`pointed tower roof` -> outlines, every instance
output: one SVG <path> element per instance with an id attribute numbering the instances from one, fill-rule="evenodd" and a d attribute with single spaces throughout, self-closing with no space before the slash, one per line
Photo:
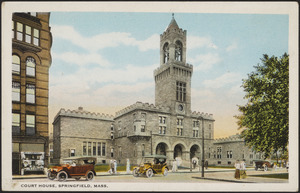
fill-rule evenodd
<path id="1" fill-rule="evenodd" d="M 165 32 L 167 29 L 171 29 L 172 27 L 172 29 L 176 28 L 179 29 L 179 27 L 174 17 L 174 13 L 172 13 L 172 19 L 170 23 L 166 29 Z"/>

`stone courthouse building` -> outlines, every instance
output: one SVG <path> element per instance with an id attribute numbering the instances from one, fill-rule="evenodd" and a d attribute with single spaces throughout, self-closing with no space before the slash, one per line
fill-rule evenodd
<path id="1" fill-rule="evenodd" d="M 24 171 L 43 171 L 45 165 L 47 167 L 48 153 L 48 98 L 49 70 L 51 63 L 51 56 L 50 51 L 52 43 L 52 36 L 50 31 L 49 22 L 50 13 L 32 12 L 24 12 L 22 13 L 13 13 L 12 18 L 12 174 L 19 174 Z"/>
<path id="2" fill-rule="evenodd" d="M 202 140 L 204 137 L 205 158 L 215 162 L 219 163 L 213 155 L 218 142 L 214 141 L 214 119 L 212 114 L 198 112 L 192 111 L 191 100 L 191 80 L 193 72 L 193 65 L 186 63 L 186 40 L 187 32 L 179 27 L 173 17 L 166 30 L 160 36 L 160 66 L 154 70 L 155 92 L 155 104 L 137 102 L 119 111 L 112 117 L 107 115 L 103 115 L 87 112 L 80 108 L 77 110 L 67 110 L 61 109 L 55 118 L 53 124 L 53 159 L 55 163 L 62 162 L 63 158 L 74 156 L 96 156 L 99 163 L 107 163 L 112 159 L 116 159 L 118 163 L 125 164 L 128 158 L 132 164 L 140 163 L 142 156 L 152 154 L 162 154 L 167 156 L 169 161 L 179 158 L 182 166 L 190 167 L 192 157 L 202 158 Z M 202 136 L 202 129 L 204 129 L 204 136 Z M 219 164 L 226 164 L 224 161 Z M 236 158 L 237 154 L 233 157 Z"/>

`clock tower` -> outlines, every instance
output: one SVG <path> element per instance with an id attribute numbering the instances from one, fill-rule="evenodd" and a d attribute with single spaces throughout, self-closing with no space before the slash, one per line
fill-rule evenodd
<path id="1" fill-rule="evenodd" d="M 172 20 L 164 32 L 160 36 L 160 66 L 154 71 L 155 87 L 155 106 L 166 106 L 170 107 L 172 114 L 185 115 L 191 115 L 191 79 L 193 70 L 193 66 L 186 63 L 186 30 L 182 30 L 178 25 L 175 19 L 173 14 Z"/>

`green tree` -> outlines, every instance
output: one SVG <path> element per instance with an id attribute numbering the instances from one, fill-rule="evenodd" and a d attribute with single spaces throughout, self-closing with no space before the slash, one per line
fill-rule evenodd
<path id="1" fill-rule="evenodd" d="M 263 64 L 254 65 L 255 71 L 248 74 L 248 79 L 243 79 L 243 83 L 241 87 L 243 87 L 246 94 L 243 98 L 248 100 L 245 106 L 238 105 L 238 108 L 241 114 L 234 117 L 238 119 L 237 123 L 240 129 L 242 130 L 241 135 L 245 140 L 246 144 L 250 147 L 259 152 L 264 152 L 265 158 L 270 156 L 270 155 L 278 150 L 284 151 L 288 145 L 289 127 L 289 56 L 285 53 L 282 57 L 278 58 L 274 56 L 270 57 L 265 54 L 261 60 Z"/>

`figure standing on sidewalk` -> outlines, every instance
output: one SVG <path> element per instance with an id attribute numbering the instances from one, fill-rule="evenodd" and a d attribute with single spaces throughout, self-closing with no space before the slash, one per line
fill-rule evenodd
<path id="1" fill-rule="evenodd" d="M 206 158 L 204 165 L 205 169 L 208 169 L 208 162 Z"/>
<path id="2" fill-rule="evenodd" d="M 173 160 L 172 167 L 172 172 L 176 172 L 177 170 L 177 164 L 176 160 Z"/>
<path id="3" fill-rule="evenodd" d="M 240 165 L 240 161 L 238 159 L 235 163 L 235 168 L 236 168 L 234 177 L 237 179 L 240 179 L 240 167 L 241 169 Z"/>
<path id="4" fill-rule="evenodd" d="M 130 161 L 131 160 L 127 159 L 126 169 L 126 173 L 129 174 L 130 172 Z"/>
<path id="5" fill-rule="evenodd" d="M 241 169 L 240 172 L 240 176 L 242 179 L 246 178 L 246 165 L 245 160 L 244 158 L 242 162 L 241 163 L 241 167 L 240 165 Z"/>
<path id="6" fill-rule="evenodd" d="M 117 162 L 118 161 L 114 160 L 114 168 L 116 174 L 117 172 Z"/>

